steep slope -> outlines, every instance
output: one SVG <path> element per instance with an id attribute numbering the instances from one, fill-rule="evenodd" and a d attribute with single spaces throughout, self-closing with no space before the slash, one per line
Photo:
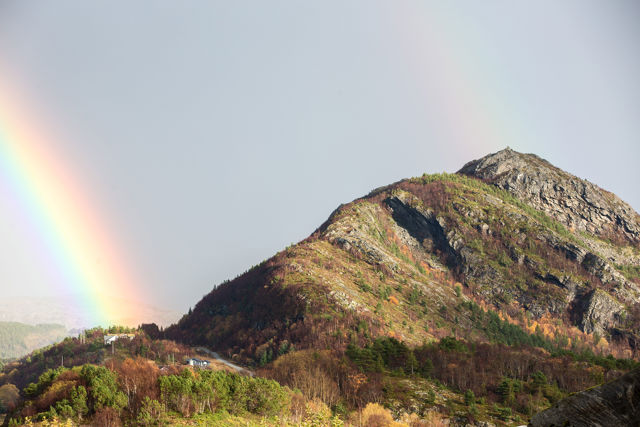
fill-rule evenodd
<path id="1" fill-rule="evenodd" d="M 615 380 L 605 384 L 573 395 L 562 400 L 552 407 L 535 415 L 531 420 L 530 424 L 532 427 L 557 426 L 585 427 L 590 426 L 638 426 L 640 422 L 640 369 L 636 369 Z"/>
<path id="2" fill-rule="evenodd" d="M 555 167 L 546 161 L 532 154 L 522 154 L 508 149 L 468 163 L 458 172 L 486 181 L 506 190 L 533 207 L 546 213 L 572 230 L 585 231 L 601 237 L 619 241 L 624 239 L 636 244 L 640 242 L 640 217 L 630 206 L 614 195 L 585 180 L 580 179 Z"/>
<path id="3" fill-rule="evenodd" d="M 453 334 L 480 339 L 501 340 L 478 314 L 478 306 L 506 321 L 563 347 L 587 346 L 626 356 L 637 350 L 640 291 L 638 284 L 639 246 L 637 242 L 637 214 L 616 197 L 559 170 L 535 156 L 505 150 L 465 166 L 459 174 L 426 175 L 393 184 L 338 208 L 312 236 L 280 253 L 232 281 L 220 285 L 198 303 L 192 313 L 167 330 L 168 337 L 213 347 L 245 361 L 269 360 L 289 347 L 342 348 L 352 341 L 365 342 L 375 336 L 393 336 L 412 344 Z M 578 222 L 572 209 L 587 211 L 578 201 L 565 208 L 547 192 L 555 179 L 563 189 L 584 185 L 584 203 L 595 200 L 591 213 Z M 574 233 L 562 223 L 583 225 L 581 233 Z"/>

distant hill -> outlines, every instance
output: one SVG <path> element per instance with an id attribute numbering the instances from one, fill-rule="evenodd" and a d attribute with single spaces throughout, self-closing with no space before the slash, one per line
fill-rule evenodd
<path id="1" fill-rule="evenodd" d="M 68 303 L 75 299 L 68 296 L 58 297 L 8 297 L 0 299 L 0 321 L 14 321 L 33 325 L 37 324 L 52 323 L 64 325 L 67 329 L 83 329 L 98 326 L 91 324 L 92 314 L 90 309 Z M 176 311 L 164 309 L 134 301 L 104 296 L 101 298 L 112 300 L 113 304 L 123 308 L 122 312 L 136 313 L 130 317 L 113 319 L 111 324 L 130 326 L 137 326 L 143 323 L 155 323 L 161 326 L 167 326 L 177 321 L 181 315 Z"/>
<path id="2" fill-rule="evenodd" d="M 34 326 L 16 322 L 0 322 L 0 359 L 9 359 L 22 357 L 34 350 L 59 341 L 70 334 L 63 325 L 55 324 L 39 324 Z"/>

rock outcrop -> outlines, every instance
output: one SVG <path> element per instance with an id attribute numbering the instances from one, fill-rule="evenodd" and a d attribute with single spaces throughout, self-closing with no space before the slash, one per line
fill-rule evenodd
<path id="1" fill-rule="evenodd" d="M 308 239 L 290 247 L 231 282 L 223 284 L 206 297 L 176 327 L 170 328 L 168 337 L 188 337 L 190 342 L 212 345 L 250 360 L 268 342 L 277 351 L 276 343 L 284 340 L 297 346 L 312 345 L 307 340 L 311 329 L 331 328 L 333 339 L 339 339 L 338 330 L 346 330 L 364 321 L 371 322 L 373 335 L 393 326 L 395 336 L 417 343 L 433 337 L 433 323 L 441 330 L 465 327 L 483 337 L 488 333 L 460 303 L 463 298 L 474 299 L 488 308 L 515 316 L 525 315 L 532 321 L 556 319 L 560 337 L 576 326 L 588 333 L 597 333 L 607 341 L 637 349 L 640 311 L 634 309 L 640 301 L 638 275 L 640 260 L 638 215 L 616 196 L 561 170 L 534 155 L 523 154 L 507 149 L 467 164 L 458 174 L 436 174 L 403 180 L 375 190 L 361 198 L 340 206 Z M 584 232 L 571 233 L 570 227 Z"/>
<path id="2" fill-rule="evenodd" d="M 640 426 L 640 369 L 636 369 L 613 381 L 598 387 L 578 393 L 562 400 L 552 407 L 535 415 L 531 420 L 529 426 L 536 427 L 565 426 L 569 427 L 628 426 Z"/>
<path id="3" fill-rule="evenodd" d="M 501 151 L 467 163 L 458 173 L 479 178 L 507 190 L 518 198 L 526 202 L 536 209 L 541 210 L 571 229 L 585 231 L 606 238 L 623 238 L 631 242 L 640 243 L 640 218 L 632 208 L 615 195 L 602 189 L 591 183 L 561 170 L 535 155 L 519 153 L 508 148 Z"/>
<path id="4" fill-rule="evenodd" d="M 616 324 L 616 320 L 624 310 L 624 306 L 607 293 L 598 289 L 591 293 L 585 302 L 585 305 L 580 326 L 583 331 L 587 333 L 596 333 L 602 336 L 608 328 Z"/>

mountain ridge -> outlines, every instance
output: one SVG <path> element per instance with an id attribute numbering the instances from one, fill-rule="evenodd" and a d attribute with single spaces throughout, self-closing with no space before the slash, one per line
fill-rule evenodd
<path id="1" fill-rule="evenodd" d="M 586 341 L 594 334 L 616 342 L 621 349 L 636 352 L 638 314 L 634 307 L 640 299 L 639 276 L 640 256 L 635 234 L 637 213 L 620 201 L 607 216 L 627 215 L 628 226 L 615 228 L 603 221 L 580 232 L 571 229 L 572 224 L 583 224 L 546 206 L 561 206 L 550 182 L 557 178 L 568 186 L 586 186 L 590 199 L 612 198 L 597 187 L 558 169 L 541 158 L 507 149 L 468 163 L 456 174 L 425 175 L 378 188 L 367 195 L 340 206 L 308 238 L 278 254 L 230 282 L 222 284 L 201 300 L 190 314 L 168 329 L 168 336 L 178 339 L 183 334 L 195 343 L 224 346 L 231 329 L 239 338 L 222 350 L 248 360 L 268 342 L 277 352 L 275 341 L 300 341 L 323 322 L 321 306 L 340 319 L 332 329 L 352 329 L 361 321 L 369 322 L 369 328 L 383 334 L 396 334 L 412 343 L 435 338 L 445 332 L 432 329 L 452 329 L 455 318 L 439 312 L 441 306 L 455 306 L 460 298 L 483 304 L 490 310 L 499 310 L 525 329 L 545 319 L 556 319 L 564 325 L 559 333 Z M 530 198 L 522 189 L 531 182 L 542 198 Z M 261 315 L 247 314 L 253 321 L 245 323 L 244 315 L 259 306 Z M 428 311 L 427 325 L 415 326 L 416 321 L 424 318 Z M 292 334 L 291 323 L 307 332 Z M 580 199 L 574 193 L 563 191 L 569 200 Z M 226 332 L 221 332 L 220 321 L 227 322 Z"/>

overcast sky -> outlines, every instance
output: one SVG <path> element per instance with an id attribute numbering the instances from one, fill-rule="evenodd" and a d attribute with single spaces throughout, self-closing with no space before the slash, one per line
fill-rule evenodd
<path id="1" fill-rule="evenodd" d="M 519 151 L 533 152 L 564 169 L 618 194 L 638 211 L 640 207 L 640 77 L 640 3 L 636 1 L 370 1 L 74 1 L 34 2 L 0 0 L 0 78 L 39 112 L 32 121 L 55 128 L 56 136 L 46 141 L 64 160 L 98 206 L 125 258 L 140 277 L 139 289 L 157 306 L 186 311 L 217 283 L 232 277 L 310 234 L 337 206 L 382 185 L 427 172 L 455 171 L 468 161 L 509 146 Z M 11 212 L 0 211 L 0 284 L 3 294 L 42 295 L 52 292 L 46 259 L 25 243 L 31 230 L 12 227 Z"/>

